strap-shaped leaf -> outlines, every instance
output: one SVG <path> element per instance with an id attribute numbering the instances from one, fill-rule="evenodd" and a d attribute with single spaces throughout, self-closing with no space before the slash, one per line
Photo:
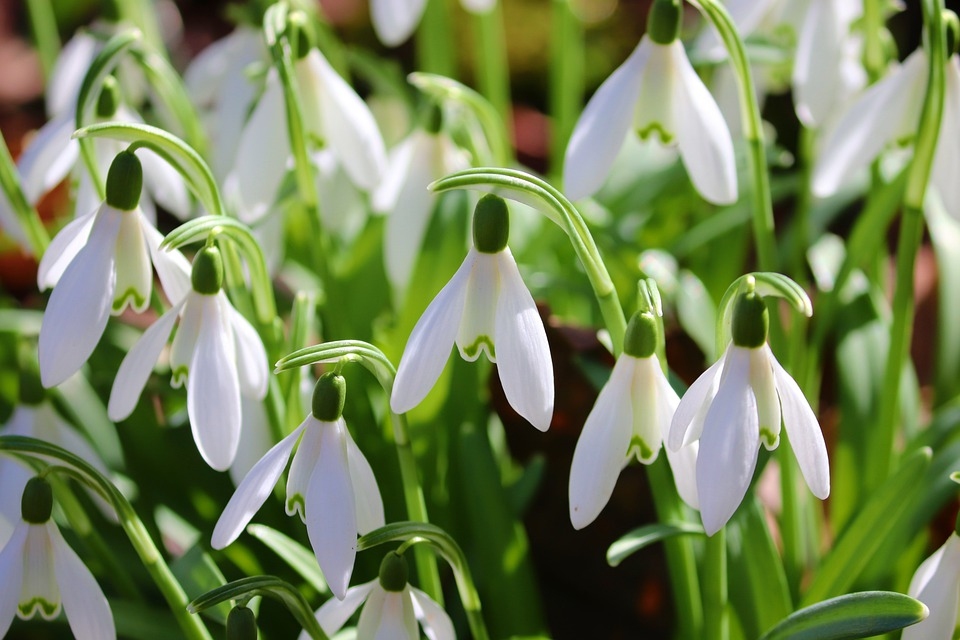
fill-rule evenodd
<path id="1" fill-rule="evenodd" d="M 323 362 L 336 362 L 343 359 L 359 362 L 375 376 L 381 384 L 388 395 L 391 393 L 394 379 L 396 375 L 396 369 L 390 361 L 378 348 L 363 341 L 351 340 L 343 340 L 313 346 L 298 350 L 282 358 L 275 365 L 275 373 Z"/>
<path id="2" fill-rule="evenodd" d="M 329 593 L 329 588 L 317 563 L 316 557 L 313 551 L 282 533 L 265 525 L 251 524 L 246 529 L 248 533 L 262 542 L 282 559 L 314 588 L 320 593 Z"/>
<path id="3" fill-rule="evenodd" d="M 879 591 L 868 591 L 839 596 L 802 609 L 790 615 L 762 636 L 761 640 L 834 640 L 870 637 L 898 630 L 921 621 L 928 615 L 928 608 L 921 602 L 901 593 Z"/>
<path id="4" fill-rule="evenodd" d="M 676 536 L 693 534 L 704 535 L 703 527 L 692 523 L 679 522 L 677 523 L 657 523 L 636 528 L 623 536 L 612 544 L 607 551 L 607 561 L 610 566 L 617 567 L 624 559 L 648 546 Z"/>

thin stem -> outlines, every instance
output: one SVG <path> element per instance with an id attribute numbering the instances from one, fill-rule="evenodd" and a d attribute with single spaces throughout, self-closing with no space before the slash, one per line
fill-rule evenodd
<path id="1" fill-rule="evenodd" d="M 864 0 L 863 5 L 863 29 L 864 37 L 863 64 L 870 84 L 875 83 L 884 73 L 886 66 L 886 56 L 882 39 L 882 29 L 884 29 L 883 14 L 884 8 L 887 4 L 886 0 Z"/>
<path id="2" fill-rule="evenodd" d="M 703 637 L 707 640 L 727 640 L 729 636 L 729 618 L 727 610 L 727 578 L 725 528 L 721 528 L 717 533 L 707 538 L 706 543 L 704 567 L 704 612 L 705 624 Z"/>
<path id="3" fill-rule="evenodd" d="M 511 128 L 510 106 L 511 104 L 509 63 L 507 53 L 502 3 L 497 1 L 491 10 L 474 17 L 474 26 L 478 82 L 480 93 L 493 105 L 509 132 Z"/>
<path id="4" fill-rule="evenodd" d="M 778 263 L 774 230 L 774 221 L 767 162 L 761 115 L 752 74 L 743 43 L 731 18 L 724 7 L 715 0 L 701 0 L 700 5 L 721 36 L 738 80 L 739 97 L 744 134 L 748 145 L 749 168 L 752 187 L 752 204 L 754 237 L 760 270 L 765 271 L 777 271 Z"/>
<path id="5" fill-rule="evenodd" d="M 551 135 L 550 170 L 553 182 L 557 182 L 561 176 L 566 146 L 579 114 L 584 92 L 584 34 L 582 25 L 572 11 L 569 0 L 552 0 L 552 32 L 550 63 L 550 91 Z"/>
<path id="6" fill-rule="evenodd" d="M 449 7 L 446 0 L 428 0 L 418 29 L 415 37 L 418 69 L 429 73 L 433 73 L 455 79 L 457 78 L 456 49 L 453 42 L 452 22 L 450 18 Z"/>
<path id="7" fill-rule="evenodd" d="M 26 4 L 36 47 L 43 71 L 45 80 L 49 81 L 54 66 L 61 50 L 61 43 L 55 14 L 50 0 L 27 0 Z"/>

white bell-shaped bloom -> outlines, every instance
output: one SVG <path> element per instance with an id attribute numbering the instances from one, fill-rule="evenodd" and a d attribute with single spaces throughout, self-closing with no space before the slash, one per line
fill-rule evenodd
<path id="1" fill-rule="evenodd" d="M 474 218 L 474 237 L 476 246 L 471 247 L 462 265 L 425 310 L 412 331 L 402 355 L 391 397 L 391 408 L 397 413 L 407 412 L 420 403 L 437 381 L 449 357 L 451 347 L 455 342 L 464 360 L 474 361 L 483 353 L 496 364 L 505 395 L 512 408 L 542 432 L 548 429 L 552 418 L 554 402 L 554 383 L 552 361 L 544 327 L 534 300 L 522 280 L 515 259 L 506 244 L 506 229 L 496 245 L 489 246 L 477 235 L 478 222 L 487 212 L 500 216 L 506 225 L 506 205 L 498 196 L 486 195 L 478 203 Z"/>
<path id="2" fill-rule="evenodd" d="M 240 484 L 219 518 L 214 530 L 211 543 L 214 548 L 222 549 L 234 541 L 271 494 L 296 446 L 287 480 L 286 511 L 289 516 L 298 513 L 307 526 L 308 536 L 324 575 L 334 594 L 341 599 L 345 597 L 354 565 L 357 537 L 384 525 L 383 504 L 373 471 L 351 436 L 342 416 L 330 421 L 319 420 L 312 411 L 299 427 L 272 448 L 250 471 Z M 326 380 L 322 377 L 317 386 L 318 394 Z"/>
<path id="3" fill-rule="evenodd" d="M 129 305 L 138 312 L 145 310 L 149 303 L 153 284 L 152 264 L 156 268 L 162 288 L 170 300 L 180 300 L 189 289 L 189 265 L 180 252 L 163 252 L 158 249 L 163 237 L 146 219 L 136 204 L 136 197 L 127 200 L 129 209 L 111 206 L 109 188 L 107 201 L 97 210 L 70 222 L 52 241 L 39 266 L 38 283 L 42 289 L 55 285 L 44 315 L 39 337 L 39 358 L 41 379 L 45 387 L 52 387 L 64 381 L 84 364 L 99 341 L 111 314 L 118 315 Z M 119 163 L 140 165 L 133 153 L 121 153 L 110 170 Z"/>
<path id="4" fill-rule="evenodd" d="M 928 606 L 929 614 L 923 621 L 903 629 L 901 640 L 951 640 L 954 636 L 960 602 L 960 538 L 954 531 L 944 544 L 918 567 L 910 583 L 908 594 Z"/>
<path id="5" fill-rule="evenodd" d="M 231 304 L 220 287 L 222 281 L 209 284 L 198 284 L 197 271 L 207 269 L 203 262 L 220 262 L 219 253 L 215 247 L 206 247 L 195 257 L 193 288 L 150 326 L 121 362 L 108 402 L 108 416 L 115 421 L 123 420 L 132 412 L 178 317 L 180 322 L 169 353 L 173 387 L 179 387 L 186 381 L 188 414 L 194 439 L 205 462 L 218 471 L 227 470 L 233 463 L 239 447 L 241 428 L 241 395 L 258 400 L 265 398 L 268 381 L 267 359 L 263 344 L 255 329 Z"/>
<path id="6" fill-rule="evenodd" d="M 624 353 L 618 358 L 610 377 L 602 389 L 585 423 L 573 455 L 569 484 L 570 518 L 575 529 L 582 529 L 592 522 L 607 504 L 622 470 L 634 457 L 643 464 L 651 464 L 658 456 L 662 442 L 668 435 L 671 421 L 680 400 L 663 373 L 657 356 L 637 357 Z M 698 508 L 695 474 L 698 444 L 693 442 L 674 452 L 668 448 L 666 452 L 680 497 L 693 508 Z"/>
<path id="7" fill-rule="evenodd" d="M 401 294 L 406 290 L 426 233 L 438 196 L 427 188 L 433 182 L 445 176 L 470 167 L 469 156 L 456 146 L 452 139 L 441 130 L 433 133 L 418 128 L 390 152 L 384 180 L 372 195 L 373 210 L 388 215 L 385 232 L 384 247 L 386 272 L 395 291 Z"/>
<path id="8" fill-rule="evenodd" d="M 45 93 L 46 110 L 49 117 L 54 118 L 62 114 L 70 113 L 72 115 L 75 111 L 81 86 L 90 66 L 102 47 L 103 42 L 87 30 L 79 30 L 62 48 L 51 72 Z"/>
<path id="9" fill-rule="evenodd" d="M 593 195 L 604 183 L 631 127 L 643 139 L 654 133 L 663 144 L 677 144 L 681 158 L 696 189 L 706 200 L 718 204 L 730 204 L 736 201 L 738 190 L 733 144 L 726 122 L 716 102 L 694 70 L 680 41 L 675 39 L 667 45 L 658 43 L 645 34 L 634 52 L 601 86 L 590 100 L 575 127 L 566 150 L 563 179 L 565 193 L 574 200 Z"/>
<path id="10" fill-rule="evenodd" d="M 378 185 L 386 165 L 386 152 L 383 140 L 372 114 L 366 104 L 344 79 L 340 77 L 315 47 L 293 64 L 302 102 L 305 132 L 312 140 L 320 142 L 334 151 L 352 181 L 362 189 L 369 190 Z M 225 181 L 224 193 L 244 222 L 252 223 L 264 216 L 275 200 L 291 154 L 286 124 L 286 112 L 282 88 L 276 69 L 271 69 L 267 75 L 265 90 L 249 118 L 238 143 L 235 162 L 231 173 Z"/>
<path id="11" fill-rule="evenodd" d="M 0 574 L 3 584 L 0 590 L 0 638 L 7 633 L 15 617 L 30 619 L 38 613 L 46 620 L 53 620 L 63 609 L 73 635 L 78 640 L 104 640 L 117 637 L 109 603 L 93 576 L 76 554 L 67 544 L 56 525 L 49 517 L 49 510 L 43 523 L 30 523 L 19 517 L 10 538 L 0 551 Z"/>
<path id="12" fill-rule="evenodd" d="M 427 0 L 370 0 L 371 21 L 379 40 L 384 44 L 390 47 L 396 47 L 408 39 L 413 33 L 421 19 L 427 4 Z M 474 14 L 486 14 L 496 6 L 496 0 L 461 0 L 461 4 L 464 9 Z"/>

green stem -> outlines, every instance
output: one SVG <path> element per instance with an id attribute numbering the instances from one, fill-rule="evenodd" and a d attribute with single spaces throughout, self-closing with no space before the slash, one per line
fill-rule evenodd
<path id="1" fill-rule="evenodd" d="M 50 242 L 49 236 L 36 209 L 29 203 L 23 191 L 15 164 L 10 153 L 5 140 L 0 135 L 0 185 L 26 237 L 29 251 L 39 260 L 42 256 Z"/>
<path id="2" fill-rule="evenodd" d="M 33 438 L 18 436 L 0 436 L 0 450 L 31 455 L 40 458 L 57 458 L 76 470 L 87 486 L 100 493 L 115 509 L 120 523 L 145 567 L 169 605 L 186 638 L 190 640 L 213 640 L 200 619 L 189 614 L 187 610 L 188 600 L 182 587 L 173 575 L 133 507 L 113 484 L 85 461 L 61 448 Z"/>
<path id="3" fill-rule="evenodd" d="M 43 71 L 45 80 L 49 81 L 54 66 L 61 50 L 61 43 L 55 14 L 50 0 L 27 0 L 26 4 L 36 47 Z"/>
<path id="4" fill-rule="evenodd" d="M 705 621 L 703 637 L 707 640 L 727 640 L 729 636 L 729 618 L 727 610 L 727 578 L 725 528 L 721 528 L 717 533 L 707 538 L 704 563 L 704 615 Z"/>
<path id="5" fill-rule="evenodd" d="M 474 26 L 478 82 L 480 92 L 494 107 L 508 130 L 512 129 L 510 108 L 511 102 L 509 65 L 507 53 L 502 3 L 497 2 L 492 10 L 474 17 Z"/>
<path id="6" fill-rule="evenodd" d="M 453 79 L 457 78 L 456 50 L 453 39 L 453 26 L 450 16 L 447 0 L 428 0 L 416 36 L 416 47 L 418 70 L 445 76 Z"/>
<path id="7" fill-rule="evenodd" d="M 572 11 L 569 0 L 552 0 L 552 32 L 550 63 L 550 91 L 551 135 L 550 170 L 553 182 L 558 182 L 562 172 L 565 150 L 579 114 L 584 93 L 584 34 L 582 25 Z"/>
<path id="8" fill-rule="evenodd" d="M 923 233 L 923 202 L 932 165 L 942 118 L 945 96 L 947 54 L 942 14 L 944 0 L 924 0 L 923 7 L 928 39 L 929 73 L 925 98 L 915 145 L 914 156 L 908 171 L 897 253 L 896 277 L 893 304 L 893 319 L 877 428 L 870 441 L 871 445 L 865 476 L 867 487 L 875 486 L 887 476 L 891 465 L 898 419 L 901 374 L 908 356 L 914 313 L 914 297 L 913 284 L 915 263 Z"/>
<path id="9" fill-rule="evenodd" d="M 738 79 L 739 96 L 744 133 L 748 146 L 749 168 L 752 186 L 753 231 L 760 271 L 777 271 L 778 263 L 774 230 L 774 220 L 762 121 L 751 69 L 746 55 L 744 45 L 726 9 L 715 0 L 701 0 L 700 5 L 721 36 Z"/>
<path id="10" fill-rule="evenodd" d="M 783 565 L 791 595 L 795 599 L 799 592 L 800 581 L 805 564 L 805 552 L 803 522 L 801 516 L 801 505 L 798 487 L 805 486 L 798 472 L 798 467 L 792 449 L 783 432 L 776 456 L 779 465 L 782 508 L 780 523 L 781 536 L 783 543 Z"/>
<path id="11" fill-rule="evenodd" d="M 886 67 L 886 56 L 881 35 L 884 28 L 883 12 L 888 3 L 884 0 L 863 0 L 863 30 L 864 36 L 863 65 L 867 75 L 869 84 L 873 84 L 882 77 Z"/>

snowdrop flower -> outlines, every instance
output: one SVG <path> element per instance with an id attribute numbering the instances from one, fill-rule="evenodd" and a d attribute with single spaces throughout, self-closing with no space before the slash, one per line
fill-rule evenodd
<path id="1" fill-rule="evenodd" d="M 516 263 L 507 245 L 509 223 L 506 203 L 499 197 L 487 194 L 479 201 L 474 212 L 473 231 L 474 244 L 459 269 L 432 301 L 414 327 L 402 355 L 391 397 L 391 408 L 397 413 L 407 412 L 420 403 L 439 378 L 454 342 L 465 360 L 475 361 L 483 351 L 491 362 L 495 361 L 507 400 L 516 411 L 542 432 L 548 429 L 552 418 L 554 399 L 554 384 L 552 362 L 545 331 L 534 301 L 522 280 Z"/>
<path id="2" fill-rule="evenodd" d="M 822 152 L 814 171 L 812 189 L 818 197 L 830 196 L 859 171 L 865 169 L 888 144 L 909 140 L 916 132 L 927 86 L 929 59 L 924 49 L 918 49 L 884 78 L 865 91 L 836 122 L 826 134 Z M 960 164 L 960 57 L 956 53 L 947 61 L 945 102 L 941 126 L 931 172 L 931 185 L 937 190 L 948 212 L 955 218 L 960 217 L 960 180 L 956 179 L 955 170 Z"/>
<path id="3" fill-rule="evenodd" d="M 366 104 L 329 64 L 317 48 L 312 48 L 293 65 L 303 108 L 305 132 L 312 140 L 320 142 L 335 152 L 350 178 L 358 186 L 368 191 L 378 185 L 386 164 L 386 152 L 383 140 L 372 114 Z M 237 210 L 239 218 L 247 223 L 253 223 L 266 215 L 275 200 L 291 154 L 286 123 L 286 110 L 282 87 L 276 70 L 271 68 L 267 75 L 265 91 L 247 121 L 239 140 L 234 167 L 224 184 L 225 195 Z"/>
<path id="4" fill-rule="evenodd" d="M 289 516 L 298 513 L 306 525 L 309 539 L 325 577 L 333 592 L 341 601 L 345 597 L 355 561 L 357 537 L 384 525 L 383 504 L 372 469 L 352 438 L 342 417 L 345 394 L 345 379 L 332 371 L 320 377 L 315 388 L 311 413 L 298 428 L 271 449 L 251 470 L 240 484 L 219 518 L 212 535 L 212 546 L 219 550 L 232 543 L 270 495 L 296 446 L 287 481 L 286 511 Z"/>
<path id="5" fill-rule="evenodd" d="M 584 425 L 573 456 L 569 484 L 570 518 L 575 529 L 582 529 L 594 520 L 609 500 L 621 471 L 634 457 L 643 464 L 651 464 L 658 456 L 662 442 L 667 436 L 679 399 L 664 374 L 655 352 L 659 333 L 654 314 L 637 312 L 627 327 L 623 353 L 617 360 L 610 378 L 602 389 Z M 667 454 L 681 498 L 694 508 L 698 508 L 695 472 L 698 443 L 692 442 L 675 453 L 668 448 Z"/>
<path id="6" fill-rule="evenodd" d="M 380 41 L 387 46 L 396 47 L 408 39 L 415 30 L 421 19 L 428 0 L 371 0 L 370 5 L 372 25 Z M 461 4 L 465 10 L 475 14 L 486 14 L 496 6 L 496 0 L 461 0 Z"/>
<path id="7" fill-rule="evenodd" d="M 15 616 L 28 620 L 38 613 L 47 621 L 57 617 L 62 607 L 72 632 L 77 640 L 101 640 L 117 637 L 109 605 L 95 579 L 76 554 L 66 543 L 56 525 L 50 518 L 53 502 L 51 487 L 46 480 L 34 476 L 27 484 L 22 496 L 21 517 L 16 524 L 12 536 L 0 552 L 0 573 L 4 585 L 0 592 L 0 638 L 7 633 Z"/>
<path id="8" fill-rule="evenodd" d="M 330 599 L 316 613 L 316 619 L 326 634 L 332 636 L 340 629 L 359 607 L 363 605 L 357 628 L 356 637 L 361 639 L 382 638 L 417 640 L 421 637 L 416 626 L 418 621 L 423 628 L 424 634 L 432 640 L 455 640 L 453 623 L 443 608 L 422 591 L 411 586 L 408 582 L 408 571 L 406 560 L 395 552 L 390 552 L 383 559 L 377 579 L 349 589 L 343 600 Z M 298 640 L 309 640 L 310 636 L 304 630 Z"/>
<path id="9" fill-rule="evenodd" d="M 719 361 L 707 370 L 688 390 L 680 402 L 670 427 L 668 446 L 675 451 L 699 439 L 700 445 L 696 468 L 696 482 L 702 521 L 707 534 L 712 535 L 725 525 L 740 504 L 752 479 L 761 444 L 770 451 L 778 446 L 782 419 L 805 481 L 815 496 L 824 500 L 829 494 L 829 472 L 826 448 L 818 422 L 798 385 L 776 360 L 767 343 L 768 314 L 761 296 L 751 291 L 740 295 L 734 311 L 732 328 L 733 340 Z"/>
<path id="10" fill-rule="evenodd" d="M 136 154 L 126 151 L 117 155 L 107 176 L 106 199 L 99 209 L 70 222 L 52 241 L 39 266 L 38 282 L 42 289 L 56 283 L 45 311 L 39 337 L 39 358 L 41 379 L 45 388 L 58 385 L 78 370 L 86 361 L 99 341 L 111 314 L 118 315 L 128 306 L 139 312 L 145 311 L 150 299 L 153 282 L 151 263 L 155 266 L 163 289 L 170 299 L 177 300 L 188 290 L 188 263 L 179 252 L 164 253 L 158 249 L 163 237 L 145 218 L 138 205 L 142 179 L 142 168 Z"/>
<path id="11" fill-rule="evenodd" d="M 901 640 L 951 640 L 954 636 L 958 612 L 960 608 L 960 538 L 955 530 L 943 545 L 920 565 L 913 576 L 907 594 L 920 601 L 929 608 L 929 615 L 922 622 L 903 629 Z"/>
<path id="12" fill-rule="evenodd" d="M 428 185 L 444 176 L 470 167 L 469 156 L 456 146 L 452 139 L 441 131 L 442 113 L 439 105 L 431 105 L 425 128 L 415 130 L 390 153 L 384 180 L 372 195 L 373 210 L 387 215 L 384 243 L 386 271 L 396 292 L 402 292 L 406 289 L 424 238 L 438 196 L 428 189 Z"/>
<path id="13" fill-rule="evenodd" d="M 218 471 L 227 470 L 234 462 L 240 441 L 242 413 L 241 394 L 260 401 L 266 396 L 268 377 L 266 354 L 260 337 L 247 320 L 233 308 L 222 289 L 223 267 L 219 251 L 215 246 L 205 246 L 194 258 L 191 280 L 192 289 L 151 325 L 121 362 L 108 402 L 108 414 L 112 421 L 121 421 L 131 414 L 178 317 L 181 321 L 170 352 L 173 387 L 187 386 L 187 408 L 194 440 L 204 461 Z"/>
<path id="14" fill-rule="evenodd" d="M 590 100 L 572 134 L 565 156 L 563 182 L 567 194 L 573 201 L 591 195 L 602 186 L 631 126 L 643 140 L 654 133 L 664 144 L 677 143 L 680 156 L 695 187 L 705 199 L 717 204 L 731 204 L 737 200 L 737 180 L 733 146 L 728 127 L 715 101 L 692 67 L 678 38 L 682 8 L 670 0 L 656 0 L 651 7 L 647 33 L 627 60 L 607 79 Z"/>

